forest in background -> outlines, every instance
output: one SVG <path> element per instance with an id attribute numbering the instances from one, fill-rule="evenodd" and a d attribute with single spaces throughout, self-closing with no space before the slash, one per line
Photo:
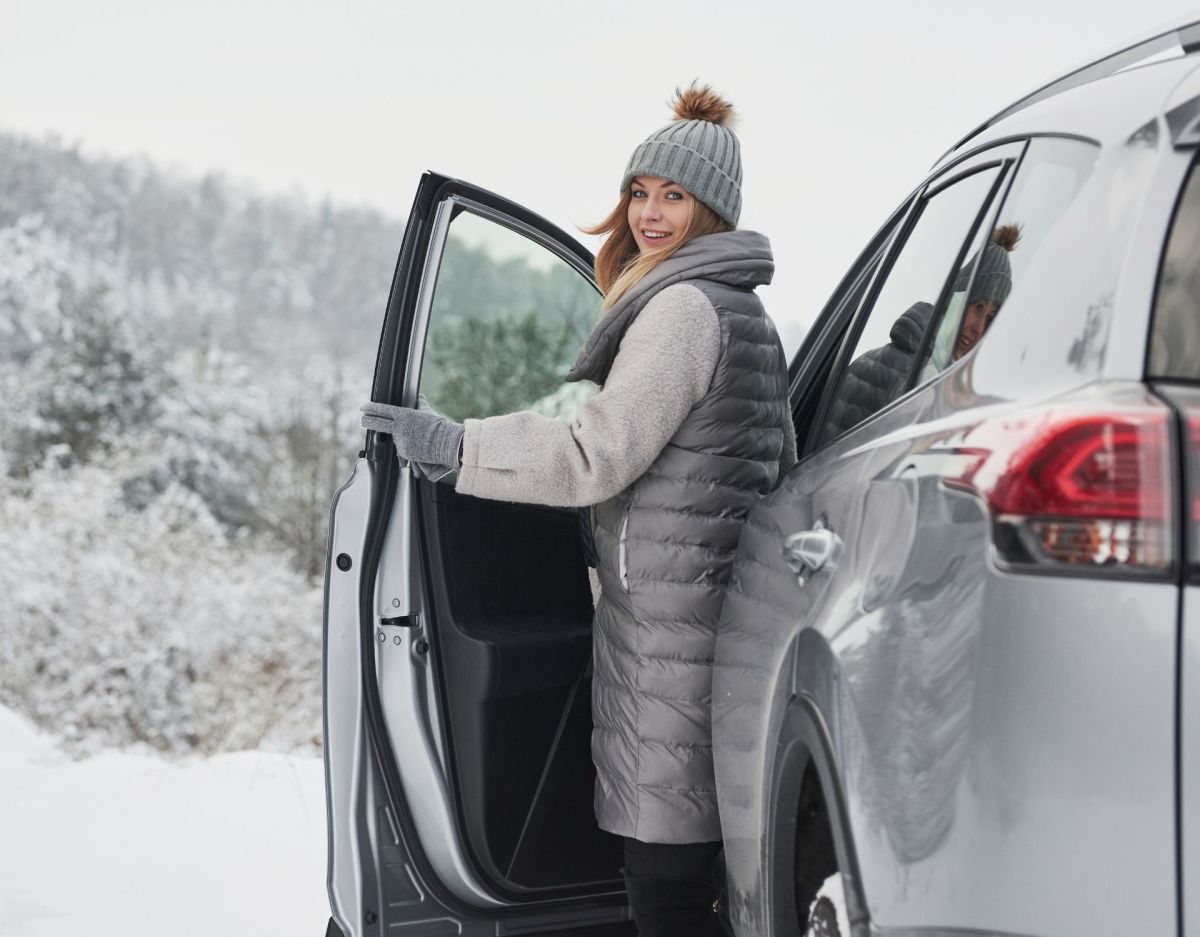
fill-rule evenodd
<path id="1" fill-rule="evenodd" d="M 378 212 L 250 192 L 216 175 L 188 180 L 141 160 L 96 159 L 59 143 L 0 134 L 0 545 L 7 560 L 0 568 L 0 703 L 24 712 L 80 753 L 106 746 L 141 746 L 168 753 L 319 746 L 321 588 L 328 509 L 362 442 L 358 405 L 369 396 L 378 339 L 404 223 Z M 550 395 L 573 358 L 591 315 L 559 271 L 535 271 L 517 259 L 494 263 L 483 251 L 459 246 L 472 271 L 439 301 L 459 311 L 445 318 L 445 344 L 431 346 L 445 402 L 457 415 L 495 413 L 532 404 L 529 387 Z M 549 296 L 572 295 L 569 329 L 541 314 Z M 527 372 L 494 366 L 500 349 Z"/>

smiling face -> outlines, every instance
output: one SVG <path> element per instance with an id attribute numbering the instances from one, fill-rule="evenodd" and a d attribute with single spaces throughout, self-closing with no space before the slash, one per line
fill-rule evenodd
<path id="1" fill-rule="evenodd" d="M 954 352 L 954 360 L 960 358 L 978 343 L 998 311 L 999 307 L 995 301 L 989 300 L 982 300 L 971 304 L 966 307 L 960 327 L 959 333 Z"/>
<path id="2" fill-rule="evenodd" d="M 693 212 L 696 199 L 681 186 L 660 177 L 640 176 L 632 181 L 630 188 L 631 197 L 628 212 L 628 223 L 640 251 L 655 250 L 675 245 L 684 234 Z"/>

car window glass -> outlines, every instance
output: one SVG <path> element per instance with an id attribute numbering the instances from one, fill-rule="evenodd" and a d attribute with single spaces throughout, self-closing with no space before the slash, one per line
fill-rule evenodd
<path id="1" fill-rule="evenodd" d="M 1150 376 L 1178 380 L 1200 381 L 1200 162 L 1191 171 L 1173 221 L 1160 273 L 1153 322 L 1148 367 Z"/>
<path id="2" fill-rule="evenodd" d="M 793 384 L 792 405 L 799 453 L 805 455 L 817 441 L 812 432 L 818 413 L 822 390 L 834 368 L 836 353 L 842 337 L 861 303 L 896 231 L 903 219 L 902 213 L 888 231 L 879 237 L 873 251 L 860 258 L 858 267 L 844 282 L 826 306 L 817 323 L 813 326 L 789 368 L 789 374 Z"/>
<path id="3" fill-rule="evenodd" d="M 420 390 L 432 408 L 456 420 L 485 417 L 529 409 L 569 419 L 596 387 L 588 382 L 566 384 L 562 381 L 599 316 L 600 295 L 582 274 L 547 248 L 501 225 L 464 210 L 452 220 L 438 273 L 421 371 Z"/>
<path id="4" fill-rule="evenodd" d="M 968 176 L 939 191 L 924 203 L 921 213 L 879 291 L 828 406 L 819 441 L 826 442 L 863 421 L 902 394 L 944 286 L 1000 170 L 994 166 Z"/>
<path id="5" fill-rule="evenodd" d="M 1030 144 L 996 222 L 978 231 L 966 262 L 956 275 L 951 294 L 933 340 L 928 346 L 920 380 L 926 380 L 966 354 L 980 342 L 1038 248 L 1073 199 L 1093 165 L 1099 148 L 1081 141 L 1055 138 L 1036 138 Z"/>

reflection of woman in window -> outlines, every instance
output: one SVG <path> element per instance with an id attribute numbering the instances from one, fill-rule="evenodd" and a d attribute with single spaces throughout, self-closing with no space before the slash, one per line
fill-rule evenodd
<path id="1" fill-rule="evenodd" d="M 969 352 L 981 339 L 1010 293 L 1012 286 L 1011 265 L 1008 256 L 1021 239 L 1021 225 L 1005 224 L 994 229 L 988 242 L 977 256 L 971 258 L 960 271 L 953 286 L 953 293 L 934 344 L 923 378 L 940 371 Z M 971 294 L 963 301 L 969 282 Z M 978 262 L 973 281 L 970 276 Z"/>
<path id="2" fill-rule="evenodd" d="M 963 356 L 979 342 L 1011 290 L 1012 278 L 1008 255 L 1020 239 L 1020 226 L 1005 225 L 996 228 L 980 253 L 973 257 L 959 270 L 927 362 L 921 372 L 921 380 L 926 380 Z M 823 440 L 831 439 L 863 421 L 903 394 L 916 356 L 932 318 L 933 308 L 929 301 L 917 301 L 896 319 L 891 329 L 888 344 L 866 351 L 850 363 L 826 418 Z"/>
<path id="3" fill-rule="evenodd" d="M 594 620 L 593 758 L 597 771 L 595 806 L 600 827 L 625 838 L 625 874 L 629 900 L 642 935 L 711 933 L 715 892 L 711 869 L 721 838 L 713 772 L 710 705 L 714 633 L 743 520 L 751 508 L 796 460 L 785 357 L 775 329 L 753 289 L 770 281 L 774 265 L 768 240 L 758 233 L 735 229 L 741 206 L 741 160 L 730 105 L 706 87 L 692 87 L 677 96 L 674 120 L 637 146 L 624 172 L 619 205 L 592 233 L 609 235 L 595 260 L 597 279 L 604 292 L 603 313 L 566 380 L 590 380 L 602 386 L 569 421 L 527 411 L 456 423 L 432 412 L 368 403 L 362 425 L 392 435 L 401 459 L 457 469 L 456 491 L 481 497 L 568 506 L 591 506 L 589 532 L 594 535 L 600 591 Z"/>

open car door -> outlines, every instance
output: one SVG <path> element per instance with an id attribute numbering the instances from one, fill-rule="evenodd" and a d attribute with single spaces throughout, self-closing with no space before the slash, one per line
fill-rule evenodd
<path id="1" fill-rule="evenodd" d="M 634 934 L 622 889 L 620 840 L 597 829 L 592 810 L 593 769 L 590 757 L 591 597 L 577 510 L 473 499 L 399 461 L 390 436 L 369 432 L 349 480 L 337 491 L 331 508 L 325 590 L 324 716 L 329 855 L 330 933 L 354 937 L 411 934 Z M 413 408 L 422 394 L 433 408 L 459 421 L 531 408 L 568 417 L 594 386 L 563 384 L 562 378 L 597 318 L 598 302 L 590 254 L 570 236 L 522 207 L 468 184 L 426 172 L 420 182 L 396 268 L 375 370 L 372 399 Z"/>

